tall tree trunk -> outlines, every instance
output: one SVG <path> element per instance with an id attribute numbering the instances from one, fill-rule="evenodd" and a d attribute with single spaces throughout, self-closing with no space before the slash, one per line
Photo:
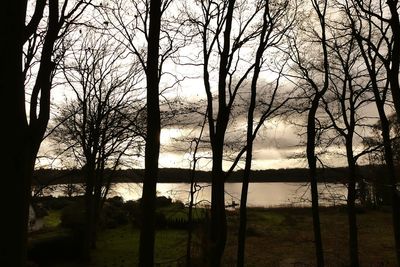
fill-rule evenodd
<path id="1" fill-rule="evenodd" d="M 229 0 L 225 24 L 225 29 L 223 37 L 223 48 L 220 54 L 218 86 L 218 113 L 215 127 L 215 131 L 209 131 L 215 135 L 211 137 L 212 153 L 213 157 L 212 176 L 211 216 L 210 225 L 210 245 L 209 249 L 210 261 L 210 265 L 214 267 L 220 266 L 226 243 L 227 235 L 227 226 L 225 206 L 225 192 L 224 188 L 225 182 L 225 177 L 222 166 L 223 162 L 224 140 L 230 114 L 226 101 L 226 80 L 229 69 L 228 62 L 230 47 L 230 43 L 233 15 L 235 0 Z M 214 119 L 209 120 L 210 128 L 214 126 Z M 209 115 L 212 119 L 212 110 L 208 110 Z M 213 99 L 208 99 L 209 103 Z"/>
<path id="2" fill-rule="evenodd" d="M 0 259 L 1 265 L 8 266 L 25 266 L 26 263 L 27 235 L 30 189 L 30 183 L 33 170 L 33 166 L 30 148 L 30 139 L 25 114 L 25 106 L 24 83 L 22 72 L 22 51 L 26 5 L 25 1 L 16 0 L 4 2 L 1 9 L 1 31 L 3 52 L 1 55 L 1 79 L 0 77 L 1 97 L 5 103 L 1 106 L 2 136 L 2 153 L 1 164 L 3 172 L 2 179 L 2 187 L 6 189 L 1 194 L 1 201 L 3 209 L 3 214 L 7 214 L 7 217 L 1 220 L 1 234 L 2 238 L 0 248 Z"/>
<path id="3" fill-rule="evenodd" d="M 308 77 L 308 81 L 311 81 L 311 85 L 315 92 L 314 98 L 312 100 L 307 119 L 307 139 L 306 152 L 309 169 L 309 176 L 311 187 L 312 208 L 313 224 L 314 239 L 316 252 L 317 266 L 322 267 L 324 266 L 324 260 L 323 247 L 321 233 L 319 207 L 318 199 L 317 168 L 315 151 L 316 139 L 316 124 L 315 126 L 316 115 L 319 105 L 320 100 L 328 89 L 329 83 L 329 68 L 328 51 L 326 34 L 325 15 L 327 4 L 326 0 L 322 2 L 324 8 L 320 8 L 320 2 L 313 0 L 312 3 L 315 10 L 318 16 L 321 29 L 321 44 L 323 52 L 323 65 L 324 75 L 323 86 L 320 91 L 313 80 Z"/>
<path id="4" fill-rule="evenodd" d="M 384 105 L 384 100 L 381 98 L 379 88 L 377 84 L 376 78 L 373 73 L 370 67 L 369 69 L 370 75 L 372 82 L 375 99 L 376 108 L 377 108 L 380 121 L 384 148 L 384 159 L 386 163 L 386 166 L 389 172 L 389 178 L 391 186 L 392 197 L 392 220 L 394 237 L 395 245 L 395 251 L 397 259 L 398 265 L 400 265 L 400 202 L 397 187 L 397 173 L 395 167 L 393 153 L 392 142 L 390 138 L 390 129 L 389 122 L 386 115 Z M 366 56 L 364 52 L 363 56 L 365 61 Z"/>
<path id="5" fill-rule="evenodd" d="M 398 0 L 394 1 L 387 1 L 390 11 L 391 16 L 389 23 L 392 30 L 393 45 L 391 53 L 392 59 L 391 68 L 387 75 L 390 82 L 390 87 L 397 116 L 397 121 L 400 122 L 400 87 L 399 80 L 400 58 L 400 22 L 398 8 Z M 400 192 L 397 188 L 397 178 L 394 165 L 392 148 L 390 140 L 384 141 L 385 153 L 385 159 L 390 173 L 390 177 L 392 196 L 393 224 L 395 244 L 396 254 L 398 264 L 400 267 Z M 385 133 L 384 134 L 382 126 L 382 135 L 389 135 L 389 132 Z M 390 150 L 390 153 L 385 152 Z"/>
<path id="6" fill-rule="evenodd" d="M 314 238 L 316 254 L 317 264 L 318 267 L 324 267 L 324 260 L 322 240 L 321 234 L 320 221 L 319 209 L 318 196 L 317 173 L 316 172 L 317 168 L 316 164 L 315 145 L 316 130 L 315 123 L 315 117 L 318 106 L 319 99 L 314 99 L 313 103 L 308 115 L 307 130 L 307 146 L 306 151 L 309 168 L 309 176 L 311 187 L 312 208 L 313 226 Z"/>
<path id="7" fill-rule="evenodd" d="M 195 188 L 194 189 L 195 168 L 196 162 L 195 160 L 194 165 L 190 179 L 190 199 L 188 209 L 188 235 L 187 239 L 186 256 L 186 266 L 189 267 L 191 266 L 191 249 L 192 243 L 193 223 L 193 212 Z"/>
<path id="8" fill-rule="evenodd" d="M 241 194 L 240 209 L 240 220 L 238 236 L 237 267 L 244 267 L 245 257 L 245 242 L 246 238 L 247 218 L 247 199 L 251 168 L 252 159 L 253 143 L 253 120 L 255 107 L 256 97 L 256 87 L 257 77 L 256 78 L 255 82 L 253 76 L 253 83 L 251 93 L 251 100 L 248 113 L 247 124 L 247 142 L 246 158 L 245 167 L 243 175 L 242 188 Z M 258 77 L 259 66 L 257 65 L 255 72 Z"/>
<path id="9" fill-rule="evenodd" d="M 397 117 L 397 121 L 400 122 L 400 88 L 399 79 L 400 57 L 400 22 L 398 10 L 398 0 L 393 1 L 386 1 L 387 5 L 388 4 L 391 16 L 389 22 L 392 32 L 392 41 L 391 58 L 392 60 L 390 68 L 388 72 L 388 79 L 390 83 L 390 88 L 392 93 L 394 105 L 396 111 Z"/>
<path id="10" fill-rule="evenodd" d="M 253 143 L 253 127 L 254 113 L 256 105 L 257 91 L 257 83 L 261 67 L 261 59 L 265 49 L 265 37 L 267 29 L 267 18 L 266 18 L 269 7 L 268 3 L 265 3 L 265 9 L 263 17 L 263 25 L 260 37 L 260 42 L 256 53 L 254 73 L 252 79 L 251 88 L 250 103 L 247 116 L 246 153 L 245 169 L 243 175 L 242 187 L 240 205 L 240 220 L 238 236 L 237 265 L 239 267 L 243 267 L 245 262 L 245 243 L 246 239 L 247 217 L 247 199 L 252 161 Z"/>
<path id="11" fill-rule="evenodd" d="M 212 204 L 211 208 L 210 229 L 210 245 L 209 249 L 210 261 L 210 266 L 216 267 L 221 265 L 221 260 L 223 255 L 226 242 L 227 234 L 227 226 L 225 206 L 224 174 L 222 167 L 222 149 L 220 149 L 213 154 L 212 181 L 212 191 L 211 200 Z M 223 146 L 221 143 L 221 147 Z"/>
<path id="12" fill-rule="evenodd" d="M 86 180 L 85 203 L 85 221 L 83 237 L 82 250 L 82 256 L 85 261 L 89 262 L 91 258 L 91 254 L 90 251 L 92 246 L 93 230 L 95 226 L 94 217 L 95 212 L 94 207 L 94 195 L 93 195 L 95 180 L 94 182 L 95 176 L 95 167 L 94 158 L 86 164 L 85 169 Z"/>
<path id="13" fill-rule="evenodd" d="M 400 266 L 400 207 L 399 192 L 397 189 L 397 174 L 394 163 L 392 143 L 390 137 L 390 130 L 389 123 L 385 111 L 385 102 L 386 94 L 381 98 L 381 91 L 378 85 L 375 57 L 370 54 L 370 50 L 364 50 L 364 40 L 355 28 L 354 30 L 359 48 L 360 47 L 363 58 L 368 70 L 375 99 L 376 108 L 377 108 L 382 130 L 382 134 L 384 149 L 384 159 L 389 172 L 389 177 L 391 185 L 392 199 L 392 220 L 395 245 L 395 251 L 398 265 Z M 399 120 L 400 100 L 400 94 L 398 82 L 398 75 L 400 56 L 400 52 L 398 48 L 392 55 L 393 59 L 391 70 L 388 70 L 387 74 L 391 89 L 397 115 L 397 119 Z M 399 17 L 397 11 L 397 1 L 388 1 L 389 7 L 392 14 L 391 25 L 393 33 L 400 33 Z M 399 48 L 400 46 L 400 39 L 399 34 L 394 36 L 394 41 L 393 46 Z M 394 76 L 393 70 L 397 70 L 397 72 Z"/>
<path id="14" fill-rule="evenodd" d="M 193 217 L 194 199 L 196 191 L 195 174 L 197 166 L 197 153 L 202 137 L 207 119 L 207 112 L 206 112 L 200 132 L 198 139 L 194 139 L 195 145 L 193 152 L 193 165 L 191 174 L 190 179 L 190 198 L 188 210 L 188 233 L 186 253 L 186 266 L 189 267 L 191 266 L 191 249 L 192 243 L 193 221 Z"/>
<path id="15" fill-rule="evenodd" d="M 346 148 L 347 160 L 349 169 L 348 186 L 347 210 L 348 212 L 349 236 L 349 248 L 350 262 L 350 266 L 355 267 L 359 267 L 358 248 L 358 241 L 357 220 L 355 207 L 356 193 L 356 167 L 353 154 L 352 141 L 352 135 L 349 135 L 346 139 Z"/>
<path id="16" fill-rule="evenodd" d="M 382 133 L 384 148 L 384 156 L 387 168 L 388 168 L 392 197 L 392 220 L 394 237 L 395 245 L 395 250 L 398 264 L 400 265 L 400 207 L 399 192 L 397 189 L 397 174 L 394 162 L 392 143 L 390 136 L 390 131 L 389 122 L 384 112 L 383 106 L 378 109 L 380 116 L 381 125 L 382 129 Z"/>
<path id="17" fill-rule="evenodd" d="M 142 215 L 142 219 L 140 235 L 139 254 L 139 266 L 144 267 L 149 267 L 154 265 L 155 220 L 156 198 L 156 188 L 158 176 L 158 164 L 160 144 L 160 129 L 159 86 L 158 64 L 159 50 L 160 25 L 161 17 L 161 0 L 150 0 L 150 21 L 146 72 L 147 90 L 147 129 L 145 155 L 145 172 L 143 184 L 143 191 L 141 205 Z"/>

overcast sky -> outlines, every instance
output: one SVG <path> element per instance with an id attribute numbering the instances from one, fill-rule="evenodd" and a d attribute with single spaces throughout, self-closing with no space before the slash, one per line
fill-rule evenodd
<path id="1" fill-rule="evenodd" d="M 253 164 L 252 169 L 259 169 L 307 167 L 307 163 L 304 157 L 305 148 L 303 143 L 305 137 L 301 135 L 305 128 L 291 125 L 289 121 L 301 122 L 304 118 L 297 117 L 288 119 L 276 118 L 272 121 L 267 121 L 265 125 L 260 131 L 254 143 Z M 176 123 L 175 125 L 164 127 L 161 132 L 161 152 L 159 162 L 159 167 L 189 168 L 192 156 L 189 151 L 190 142 L 179 141 L 184 137 L 193 139 L 199 131 L 193 128 L 195 126 L 185 123 Z M 171 100 L 176 99 L 198 103 L 205 98 L 205 94 L 202 77 L 201 65 L 194 66 L 181 65 L 170 62 L 163 67 L 165 72 L 174 74 L 179 79 L 187 77 L 163 94 L 163 98 Z M 228 130 L 227 143 L 233 140 L 243 146 L 246 127 L 245 117 L 246 112 L 232 113 L 235 124 Z M 344 151 L 339 146 L 329 148 L 329 153 L 320 158 L 330 166 L 345 166 L 345 158 L 339 155 Z M 68 89 L 63 86 L 57 86 L 52 93 L 52 98 L 55 104 L 54 108 L 61 104 L 68 95 Z M 204 158 L 199 163 L 199 169 L 211 169 L 210 158 L 211 154 L 206 142 L 203 142 L 204 148 L 198 154 Z M 265 70 L 260 74 L 260 81 L 264 83 L 276 79 L 276 74 Z M 196 43 L 193 47 L 188 46 L 181 49 L 180 54 L 188 58 L 192 57 L 196 47 Z M 362 116 L 376 117 L 375 107 L 371 104 L 362 111 Z M 164 75 L 161 81 L 161 89 L 174 83 L 172 75 Z M 211 85 L 215 93 L 217 86 L 217 71 L 212 71 L 211 76 Z M 44 142 L 41 151 L 42 155 L 50 151 L 51 147 L 48 142 Z M 138 159 L 136 167 L 143 168 L 143 159 Z M 356 148 L 360 149 L 360 139 L 355 139 Z M 225 168 L 229 168 L 231 162 L 225 161 Z M 201 120 L 201 116 L 194 116 L 193 120 Z M 283 94 L 291 88 L 280 90 Z M 203 140 L 207 141 L 208 137 L 206 135 Z M 370 119 L 370 122 L 375 122 L 375 119 Z M 244 165 L 240 163 L 239 168 Z"/>

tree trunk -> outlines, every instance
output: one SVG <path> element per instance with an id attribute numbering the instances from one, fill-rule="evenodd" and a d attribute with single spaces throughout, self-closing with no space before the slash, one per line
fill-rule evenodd
<path id="1" fill-rule="evenodd" d="M 319 99 L 314 99 L 313 103 L 308 115 L 307 130 L 307 147 L 306 151 L 309 168 L 309 176 L 311 187 L 312 209 L 314 238 L 316 254 L 317 264 L 318 267 L 324 267 L 324 260 L 322 240 L 321 234 L 320 223 L 319 207 L 318 198 L 318 190 L 316 169 L 317 169 L 316 163 L 315 146 L 315 138 L 316 134 L 315 123 L 315 117 L 318 106 Z"/>
<path id="2" fill-rule="evenodd" d="M 30 148 L 30 141 L 25 114 L 24 80 L 22 74 L 22 50 L 26 5 L 25 1 L 16 1 L 3 2 L 1 10 L 1 31 L 3 52 L 0 61 L 1 67 L 0 77 L 1 98 L 5 101 L 1 108 L 2 134 L 2 154 L 1 165 L 3 170 L 2 181 L 2 186 L 4 189 L 1 195 L 2 213 L 8 215 L 1 220 L 1 230 L 0 261 L 2 266 L 15 266 L 17 267 L 26 265 L 27 246 L 27 234 L 30 192 L 30 183 L 33 170 L 33 166 Z"/>
<path id="3" fill-rule="evenodd" d="M 255 61 L 255 66 L 254 73 L 252 79 L 250 101 L 247 118 L 246 151 L 246 156 L 245 167 L 243 175 L 242 187 L 240 205 L 240 222 L 238 236 L 237 266 L 238 267 L 243 267 L 245 262 L 245 243 L 246 239 L 247 217 L 247 201 L 248 191 L 250 176 L 252 161 L 253 141 L 254 140 L 253 136 L 254 110 L 255 112 L 257 93 L 257 83 L 260 71 L 261 58 L 265 49 L 265 38 L 267 27 L 266 14 L 269 7 L 267 2 L 265 5 L 265 12 L 263 18 L 263 26 L 260 38 L 260 42 L 257 51 Z"/>
<path id="4" fill-rule="evenodd" d="M 82 256 L 85 261 L 89 262 L 91 257 L 90 252 L 92 246 L 93 230 L 95 226 L 94 217 L 95 212 L 94 207 L 94 197 L 93 193 L 94 189 L 95 170 L 94 169 L 95 164 L 93 159 L 86 164 L 85 169 L 86 180 L 85 203 L 85 221 L 83 237 L 82 250 Z"/>
<path id="5" fill-rule="evenodd" d="M 146 74 L 147 86 L 147 130 L 145 154 L 145 172 L 143 184 L 143 191 L 141 205 L 142 215 L 142 219 L 140 235 L 139 254 L 139 266 L 144 267 L 149 267 L 154 265 L 155 220 L 156 198 L 156 188 L 158 172 L 158 163 L 160 143 L 160 120 L 159 97 L 159 83 L 158 68 L 159 46 L 160 27 L 161 15 L 161 0 L 150 0 L 150 20 Z"/>
<path id="6" fill-rule="evenodd" d="M 191 175 L 190 186 L 190 200 L 188 210 L 188 235 L 187 239 L 186 256 L 186 266 L 189 267 L 191 266 L 191 247 L 192 243 L 193 221 L 193 217 L 192 212 L 193 214 L 194 196 L 194 171 L 193 169 L 193 174 Z"/>
<path id="7" fill-rule="evenodd" d="M 222 168 L 222 148 L 217 153 L 213 153 L 212 183 L 212 193 L 211 200 L 212 204 L 211 208 L 210 231 L 210 245 L 209 249 L 210 261 L 210 266 L 217 267 L 221 265 L 221 260 L 223 255 L 226 242 L 227 234 L 227 226 L 225 206 L 224 176 Z"/>
<path id="8" fill-rule="evenodd" d="M 388 72 L 388 79 L 390 83 L 390 88 L 392 93 L 394 105 L 396 111 L 397 117 L 397 121 L 400 122 L 400 90 L 399 79 L 400 57 L 400 22 L 398 10 L 398 1 L 387 1 L 386 3 L 388 4 L 391 16 L 389 22 L 392 32 L 392 41 L 391 58 L 392 60 L 390 69 Z M 400 258 L 397 259 L 400 260 Z"/>
<path id="9" fill-rule="evenodd" d="M 349 169 L 348 186 L 348 190 L 347 209 L 348 213 L 349 235 L 349 248 L 350 262 L 350 266 L 355 267 L 359 267 L 358 248 L 358 240 L 357 221 L 355 205 L 356 195 L 356 167 L 353 154 L 352 141 L 352 135 L 348 135 L 346 142 L 346 148 L 347 160 Z"/>
<path id="10" fill-rule="evenodd" d="M 389 123 L 386 116 L 385 116 L 383 107 L 378 109 L 380 116 L 381 125 L 382 129 L 382 133 L 384 148 L 384 156 L 387 168 L 388 168 L 392 195 L 392 218 L 395 247 L 396 255 L 398 264 L 400 264 L 400 204 L 398 192 L 397 187 L 397 175 L 394 163 L 392 144 L 390 137 L 390 130 Z"/>
<path id="11" fill-rule="evenodd" d="M 398 1 L 387 1 L 390 10 L 391 16 L 389 23 L 392 30 L 393 45 L 391 53 L 392 53 L 392 59 L 391 68 L 387 75 L 390 82 L 390 87 L 397 116 L 397 121 L 400 122 L 400 90 L 399 79 L 400 57 L 400 22 L 398 10 Z M 393 158 L 392 145 L 389 137 L 389 132 L 384 131 L 382 124 L 382 134 L 384 138 L 385 156 L 385 160 L 389 169 L 390 175 L 392 198 L 393 224 L 395 244 L 396 254 L 398 264 L 400 267 L 400 193 L 397 189 L 397 178 Z"/>
<path id="12" fill-rule="evenodd" d="M 250 169 L 245 168 L 245 172 L 243 176 L 243 177 L 240 206 L 240 220 L 238 236 L 238 240 L 237 261 L 237 265 L 238 267 L 242 267 L 244 266 L 245 258 L 245 243 L 246 239 L 247 219 L 247 199 L 249 183 Z M 247 164 L 247 155 L 246 157 L 246 166 Z"/>

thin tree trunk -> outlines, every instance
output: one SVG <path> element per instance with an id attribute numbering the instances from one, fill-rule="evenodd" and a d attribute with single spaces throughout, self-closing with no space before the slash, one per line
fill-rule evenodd
<path id="1" fill-rule="evenodd" d="M 161 15 L 161 0 L 150 0 L 150 20 L 146 74 L 147 88 L 147 130 L 145 154 L 145 172 L 143 184 L 143 191 L 141 205 L 142 215 L 142 219 L 140 235 L 139 252 L 139 266 L 144 267 L 150 267 L 154 265 L 155 220 L 156 198 L 156 187 L 158 176 L 158 163 L 160 144 L 160 120 L 159 97 L 159 83 L 158 68 L 159 46 L 160 27 Z"/>
<path id="2" fill-rule="evenodd" d="M 85 221 L 83 237 L 82 250 L 82 258 L 87 262 L 89 262 L 91 258 L 91 254 L 90 251 L 92 246 L 93 230 L 95 226 L 94 221 L 94 195 L 93 195 L 95 180 L 94 160 L 92 159 L 86 164 L 85 169 L 86 180 L 85 203 Z"/>
<path id="3" fill-rule="evenodd" d="M 191 266 L 191 247 L 192 241 L 193 221 L 193 217 L 192 212 L 193 214 L 194 196 L 195 192 L 194 191 L 194 180 L 195 162 L 194 165 L 192 172 L 193 172 L 191 176 L 190 183 L 190 200 L 188 210 L 188 235 L 187 239 L 186 256 L 186 266 L 189 267 Z"/>
<path id="4" fill-rule="evenodd" d="M 238 236 L 237 265 L 239 267 L 243 267 L 245 262 L 245 245 L 246 239 L 247 217 L 247 201 L 248 191 L 250 176 L 252 161 L 253 143 L 253 127 L 254 113 L 256 105 L 257 87 L 257 83 L 260 71 L 261 58 L 265 49 L 265 38 L 267 27 L 267 23 L 266 14 L 269 8 L 268 3 L 265 3 L 265 12 L 263 16 L 263 26 L 262 31 L 260 37 L 260 41 L 259 46 L 256 53 L 254 75 L 253 73 L 251 88 L 250 103 L 248 111 L 247 122 L 246 147 L 246 158 L 244 171 L 243 176 L 241 196 L 240 205 L 240 220 Z"/>
<path id="5" fill-rule="evenodd" d="M 195 187 L 195 173 L 197 165 L 197 153 L 199 145 L 200 144 L 204 129 L 205 125 L 207 121 L 207 112 L 206 112 L 202 126 L 197 141 L 196 139 L 194 140 L 195 144 L 195 146 L 193 152 L 193 165 L 190 180 L 190 200 L 188 210 L 188 236 L 187 240 L 186 257 L 186 266 L 189 267 L 191 266 L 191 246 L 192 242 L 193 222 L 193 216 L 194 198 L 195 192 L 196 194 Z"/>
<path id="6" fill-rule="evenodd" d="M 395 245 L 395 250 L 398 264 L 400 264 L 400 204 L 398 192 L 397 187 L 397 175 L 394 163 L 392 144 L 390 137 L 390 130 L 389 123 L 386 116 L 385 117 L 383 108 L 381 108 L 379 114 L 380 112 L 380 118 L 382 130 L 382 134 L 384 147 L 384 156 L 385 160 L 389 173 L 389 177 L 392 195 L 392 220 L 394 237 Z"/>
<path id="7" fill-rule="evenodd" d="M 349 248 L 350 262 L 350 266 L 355 267 L 359 267 L 358 248 L 358 240 L 357 221 L 355 205 L 356 195 L 356 166 L 354 161 L 354 157 L 352 151 L 352 136 L 348 136 L 346 142 L 346 148 L 347 158 L 349 170 L 348 190 L 347 209 L 348 213 L 349 235 Z"/>
<path id="8" fill-rule="evenodd" d="M 244 266 L 245 258 L 245 243 L 246 239 L 247 219 L 247 199 L 249 183 L 250 169 L 245 167 L 243 178 L 241 195 L 240 208 L 240 220 L 238 236 L 238 242 L 237 261 L 237 265 L 238 267 L 242 267 Z M 246 166 L 247 164 L 247 156 L 249 155 L 246 155 Z M 248 154 L 248 152 L 245 153 Z"/>
<path id="9" fill-rule="evenodd" d="M 388 4 L 391 16 L 389 22 L 392 32 L 392 42 L 391 57 L 392 61 L 390 65 L 390 69 L 388 72 L 388 79 L 390 83 L 390 88 L 392 93 L 394 105 L 396 111 L 397 117 L 397 121 L 400 122 L 400 90 L 399 79 L 400 57 L 400 22 L 398 10 L 398 0 L 394 1 L 387 1 L 386 3 Z M 400 257 L 398 256 L 399 263 L 400 265 Z"/>
<path id="10" fill-rule="evenodd" d="M 313 104 L 310 110 L 308 115 L 307 132 L 307 147 L 306 151 L 309 168 L 309 176 L 311 187 L 312 208 L 313 226 L 314 238 L 316 254 L 317 264 L 318 267 L 324 267 L 324 260 L 322 239 L 321 235 L 320 220 L 319 210 L 318 195 L 317 174 L 316 172 L 317 166 L 316 166 L 315 143 L 316 130 L 315 127 L 315 116 L 318 106 L 319 101 L 314 99 Z"/>
<path id="11" fill-rule="evenodd" d="M 319 106 L 319 102 L 327 90 L 329 85 L 329 68 L 328 53 L 325 23 L 325 15 L 327 4 L 327 2 L 323 2 L 323 7 L 321 11 L 319 4 L 319 2 L 313 0 L 312 2 L 314 9 L 318 15 L 321 28 L 321 44 L 323 52 L 323 63 L 324 77 L 322 90 L 318 91 L 318 86 L 311 79 L 311 86 L 315 89 L 315 94 L 312 100 L 307 120 L 307 139 L 306 152 L 309 169 L 309 176 L 311 187 L 312 209 L 313 223 L 314 239 L 316 252 L 317 266 L 322 267 L 324 266 L 324 261 L 323 246 L 322 242 L 320 221 L 318 197 L 317 168 L 315 151 L 316 133 L 316 127 L 315 123 L 317 110 Z"/>

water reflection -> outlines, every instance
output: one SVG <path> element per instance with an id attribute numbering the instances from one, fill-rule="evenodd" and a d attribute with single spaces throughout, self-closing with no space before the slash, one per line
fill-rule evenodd
<path id="1" fill-rule="evenodd" d="M 253 183 L 249 185 L 248 206 L 268 207 L 275 206 L 311 206 L 310 187 L 305 183 Z M 341 204 L 345 204 L 347 192 L 345 185 L 335 184 L 319 184 L 320 205 L 328 206 Z M 189 202 L 189 194 L 190 184 L 180 183 L 161 183 L 157 185 L 158 195 L 168 196 L 175 200 L 179 200 L 185 203 Z M 122 196 L 125 200 L 138 199 L 141 195 L 141 184 L 135 184 L 123 183 L 115 186 L 112 195 Z M 233 202 L 240 203 L 241 183 L 226 183 L 225 188 L 225 197 L 227 206 Z M 196 202 L 202 201 L 204 203 L 210 202 L 211 196 L 211 188 L 209 184 L 201 183 L 202 190 L 196 195 Z"/>
<path id="2" fill-rule="evenodd" d="M 276 182 L 274 183 L 251 183 L 249 187 L 248 202 L 248 206 L 255 207 L 300 206 L 311 206 L 310 198 L 310 189 L 308 184 L 304 183 L 282 183 Z M 332 206 L 346 203 L 347 188 L 341 184 L 336 184 L 330 183 L 328 184 L 319 184 L 319 201 L 321 206 Z M 184 183 L 159 183 L 157 186 L 157 195 L 171 197 L 174 201 L 178 200 L 188 204 L 189 198 L 189 194 L 190 184 Z M 113 185 L 110 196 L 121 196 L 125 201 L 139 199 L 142 193 L 142 185 L 137 183 L 120 183 Z M 241 183 L 226 183 L 225 188 L 225 197 L 227 205 L 240 202 Z M 197 186 L 200 190 L 196 195 L 195 203 L 199 203 L 203 205 L 208 205 L 211 198 L 211 187 L 205 183 L 201 183 Z M 64 194 L 62 188 L 65 188 L 65 185 L 57 185 L 52 188 L 54 189 L 44 194 L 50 194 L 54 196 L 59 196 Z"/>

